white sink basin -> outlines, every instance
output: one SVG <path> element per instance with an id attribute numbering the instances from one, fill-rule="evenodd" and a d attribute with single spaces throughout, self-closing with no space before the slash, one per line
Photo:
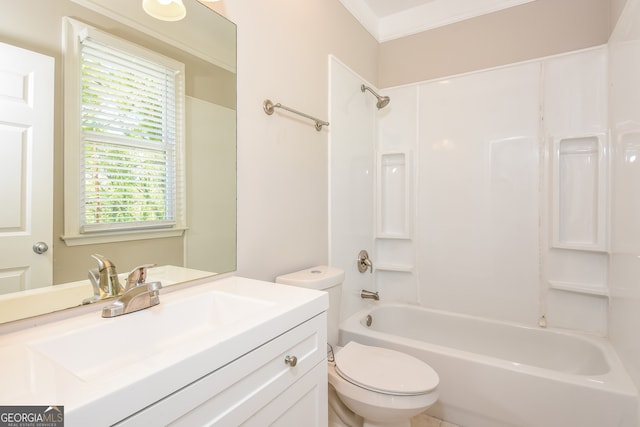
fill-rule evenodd
<path id="1" fill-rule="evenodd" d="M 153 355 L 180 347 L 183 343 L 211 333 L 216 329 L 225 327 L 253 316 L 258 316 L 273 304 L 266 301 L 220 292 L 212 291 L 204 294 L 165 303 L 159 305 L 154 307 L 114 318 L 105 319 L 89 326 L 41 341 L 29 344 L 29 346 L 70 372 L 82 379 L 87 380 L 118 371 L 123 367 L 138 363 L 145 363 Z"/>

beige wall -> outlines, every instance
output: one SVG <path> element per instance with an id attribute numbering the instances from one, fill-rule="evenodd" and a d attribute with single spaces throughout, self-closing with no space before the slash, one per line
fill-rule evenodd
<path id="1" fill-rule="evenodd" d="M 611 0 L 611 6 L 610 27 L 613 32 L 613 28 L 614 29 L 627 2 L 627 0 Z"/>
<path id="2" fill-rule="evenodd" d="M 267 98 L 325 120 L 329 117 L 328 106 L 329 82 L 328 55 L 333 54 L 371 82 L 377 81 L 378 43 L 337 0 L 244 0 L 219 2 L 213 6 L 238 25 L 238 275 L 272 281 L 279 274 L 328 262 L 328 145 L 332 126 L 316 132 L 312 122 L 283 112 L 268 116 L 262 111 L 262 102 Z"/>
<path id="3" fill-rule="evenodd" d="M 538 0 L 526 4 L 385 43 L 380 44 L 379 87 L 388 87 L 483 69 L 584 48 L 605 44 L 610 36 L 612 14 L 619 14 L 624 0 Z"/>

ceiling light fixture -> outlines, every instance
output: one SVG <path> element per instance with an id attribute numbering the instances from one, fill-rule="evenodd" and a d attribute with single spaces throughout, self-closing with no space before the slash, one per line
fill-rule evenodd
<path id="1" fill-rule="evenodd" d="M 145 12 L 149 15 L 157 19 L 165 21 L 177 21 L 183 19 L 186 15 L 186 9 L 182 1 L 183 0 L 143 0 L 142 5 Z"/>

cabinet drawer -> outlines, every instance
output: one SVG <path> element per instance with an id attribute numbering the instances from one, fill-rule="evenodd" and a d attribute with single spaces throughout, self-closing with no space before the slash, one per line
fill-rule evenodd
<path id="1" fill-rule="evenodd" d="M 245 355 L 218 369 L 190 385 L 172 394 L 117 424 L 119 426 L 128 426 L 169 425 L 190 427 L 204 425 L 233 426 L 240 425 L 253 414 L 257 412 L 318 364 L 326 362 L 326 314 L 323 313 L 271 340 L 264 343 Z M 296 357 L 296 363 L 286 363 L 285 358 Z"/>

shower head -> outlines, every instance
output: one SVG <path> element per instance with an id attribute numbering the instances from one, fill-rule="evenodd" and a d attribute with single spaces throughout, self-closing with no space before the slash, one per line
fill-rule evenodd
<path id="1" fill-rule="evenodd" d="M 377 99 L 378 100 L 376 104 L 377 108 L 381 109 L 385 107 L 389 104 L 390 100 L 391 99 L 387 96 L 382 96 L 378 94 L 369 87 L 362 84 L 361 87 L 361 91 L 364 92 L 367 90 L 371 92 Z"/>

